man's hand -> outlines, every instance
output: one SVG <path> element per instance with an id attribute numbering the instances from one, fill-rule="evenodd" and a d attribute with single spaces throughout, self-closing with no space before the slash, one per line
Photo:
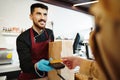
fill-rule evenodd
<path id="1" fill-rule="evenodd" d="M 50 71 L 54 69 L 49 65 L 49 60 L 42 59 L 36 63 L 36 66 L 38 70 L 43 71 L 49 72 Z"/>

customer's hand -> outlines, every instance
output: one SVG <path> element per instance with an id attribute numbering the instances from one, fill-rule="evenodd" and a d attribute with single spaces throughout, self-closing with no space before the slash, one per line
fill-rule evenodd
<path id="1" fill-rule="evenodd" d="M 50 71 L 54 69 L 49 65 L 49 60 L 42 59 L 36 63 L 36 66 L 38 70 L 43 71 L 49 72 Z"/>
<path id="2" fill-rule="evenodd" d="M 79 57 L 74 56 L 71 56 L 67 57 L 63 57 L 62 60 L 65 65 L 70 69 L 74 69 L 76 66 L 80 66 L 81 60 L 83 60 Z"/>

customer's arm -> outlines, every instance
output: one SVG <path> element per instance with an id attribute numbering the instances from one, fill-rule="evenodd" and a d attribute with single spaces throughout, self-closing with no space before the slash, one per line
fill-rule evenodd
<path id="1" fill-rule="evenodd" d="M 84 74 L 88 76 L 92 76 L 97 77 L 98 75 L 98 67 L 95 61 L 87 60 L 83 59 L 81 62 L 80 67 L 80 73 Z"/>
<path id="2" fill-rule="evenodd" d="M 106 80 L 105 76 L 99 66 L 96 62 L 97 61 L 84 60 L 81 62 L 80 69 L 80 73 L 83 74 L 87 75 L 87 76 L 95 78 L 99 80 Z"/>
<path id="3" fill-rule="evenodd" d="M 101 71 L 95 61 L 84 59 L 81 58 L 77 56 L 73 56 L 69 57 L 64 57 L 63 60 L 64 64 L 70 69 L 74 69 L 76 66 L 80 66 L 80 74 L 83 74 L 89 77 L 94 77 L 98 79 L 101 79 L 102 80 L 103 77 L 100 77 L 104 74 L 101 73 Z"/>

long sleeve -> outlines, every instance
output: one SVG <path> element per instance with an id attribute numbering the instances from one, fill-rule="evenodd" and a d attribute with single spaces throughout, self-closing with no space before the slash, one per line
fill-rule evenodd
<path id="1" fill-rule="evenodd" d="M 31 51 L 30 48 L 31 50 L 30 46 L 31 48 L 29 37 L 27 36 L 29 36 L 27 31 L 27 34 L 25 35 L 27 35 L 25 39 L 24 36 L 20 35 L 17 39 L 16 44 L 17 42 L 17 50 L 19 58 L 20 64 L 20 66 L 23 72 L 34 72 L 34 64 L 32 62 L 30 51 Z"/>
<path id="2" fill-rule="evenodd" d="M 91 76 L 93 79 L 94 80 L 106 80 L 103 73 L 102 72 L 98 65 L 95 61 L 86 60 L 82 60 L 80 67 L 79 75 L 78 73 L 77 76 L 79 76 L 80 79 L 76 79 L 78 80 L 82 79 L 83 80 L 88 80 Z M 83 78 L 83 76 L 84 76 L 84 77 Z"/>

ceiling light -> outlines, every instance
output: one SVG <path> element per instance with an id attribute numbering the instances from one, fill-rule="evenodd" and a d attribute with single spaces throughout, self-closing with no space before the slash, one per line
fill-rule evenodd
<path id="1" fill-rule="evenodd" d="M 98 1 L 99 0 L 95 1 L 85 2 L 72 5 L 74 6 L 78 6 L 90 4 L 100 2 Z"/>

